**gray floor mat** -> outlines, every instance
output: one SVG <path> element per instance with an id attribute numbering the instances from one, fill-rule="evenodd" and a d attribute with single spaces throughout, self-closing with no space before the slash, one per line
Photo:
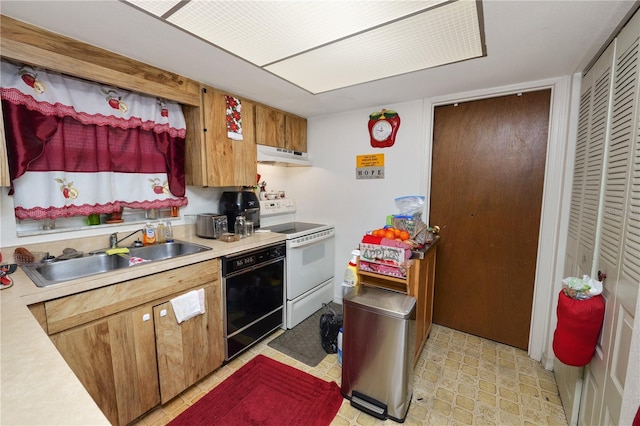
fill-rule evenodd
<path id="1" fill-rule="evenodd" d="M 321 316 L 325 311 L 323 307 L 292 329 L 286 331 L 282 334 L 268 343 L 269 346 L 293 358 L 310 366 L 314 367 L 321 362 L 327 354 L 322 347 L 321 342 L 319 325 Z M 330 302 L 330 307 L 338 314 L 342 314 L 342 305 Z"/>

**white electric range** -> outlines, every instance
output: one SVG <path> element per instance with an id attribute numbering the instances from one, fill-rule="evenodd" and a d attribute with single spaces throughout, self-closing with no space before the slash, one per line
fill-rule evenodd
<path id="1" fill-rule="evenodd" d="M 292 328 L 321 308 L 323 303 L 333 302 L 334 288 L 334 274 L 335 232 L 334 226 L 330 225 L 301 222 L 295 221 L 296 204 L 294 199 L 260 200 L 260 215 L 261 229 L 286 234 L 286 250 L 285 309 L 284 315 L 286 328 Z"/>

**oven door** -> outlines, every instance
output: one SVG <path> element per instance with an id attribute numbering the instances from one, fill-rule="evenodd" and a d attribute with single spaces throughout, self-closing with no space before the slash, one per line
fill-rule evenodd
<path id="1" fill-rule="evenodd" d="M 283 298 L 285 258 L 281 258 L 243 271 L 223 278 L 225 306 L 225 330 L 226 348 L 225 359 L 228 360 L 245 350 L 256 342 L 269 334 L 283 325 Z"/>
<path id="2" fill-rule="evenodd" d="M 287 276 L 286 283 L 287 300 L 292 300 L 326 281 L 334 276 L 334 239 L 334 229 L 330 229 L 287 240 Z"/>

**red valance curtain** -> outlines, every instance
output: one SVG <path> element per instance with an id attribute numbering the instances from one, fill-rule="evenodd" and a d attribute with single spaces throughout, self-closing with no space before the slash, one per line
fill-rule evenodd
<path id="1" fill-rule="evenodd" d="M 15 214 L 20 219 L 32 219 L 55 218 L 117 211 L 123 206 L 144 209 L 186 205 L 185 190 L 185 137 L 186 127 L 180 106 L 160 99 L 116 89 L 53 73 L 19 66 L 3 61 L 1 94 L 12 190 L 15 194 Z"/>

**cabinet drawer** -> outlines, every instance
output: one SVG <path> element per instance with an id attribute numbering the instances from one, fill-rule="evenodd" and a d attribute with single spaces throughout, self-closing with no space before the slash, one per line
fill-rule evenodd
<path id="1" fill-rule="evenodd" d="M 85 292 L 45 302 L 45 308 L 49 335 L 55 333 L 155 300 L 172 295 L 191 288 L 218 280 L 219 272 L 218 259 L 197 263 L 172 270 L 150 275 Z"/>

